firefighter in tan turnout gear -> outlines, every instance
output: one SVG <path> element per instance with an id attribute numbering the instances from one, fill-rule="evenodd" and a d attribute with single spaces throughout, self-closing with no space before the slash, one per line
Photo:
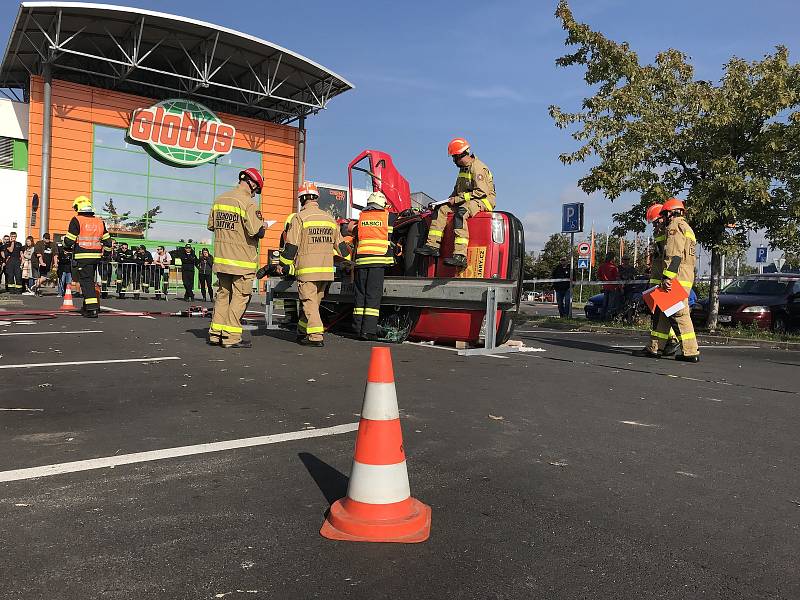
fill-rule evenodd
<path id="1" fill-rule="evenodd" d="M 684 203 L 672 197 L 663 204 L 661 214 L 665 221 L 664 264 L 660 285 L 667 291 L 674 285 L 681 285 L 688 295 L 693 287 L 696 256 L 696 239 L 693 231 L 684 218 L 685 210 Z M 686 362 L 699 362 L 699 350 L 687 302 L 687 305 L 669 318 L 661 312 L 653 337 L 657 337 L 657 351 L 663 351 L 668 341 L 670 327 L 674 327 L 682 347 L 682 353 L 674 359 Z"/>
<path id="2" fill-rule="evenodd" d="M 322 347 L 324 328 L 319 312 L 319 308 L 329 284 L 334 278 L 334 268 L 333 261 L 335 253 L 345 259 L 350 259 L 350 250 L 342 237 L 339 226 L 333 216 L 319 207 L 318 203 L 319 193 L 315 184 L 305 181 L 298 190 L 298 198 L 302 207 L 289 224 L 285 243 L 279 258 L 284 275 L 295 275 L 300 302 L 300 312 L 297 330 L 297 340 L 301 345 Z"/>
<path id="3" fill-rule="evenodd" d="M 460 168 L 453 191 L 447 203 L 439 206 L 429 230 L 427 241 L 424 247 L 416 249 L 415 253 L 427 256 L 439 256 L 442 238 L 449 214 L 453 212 L 454 242 L 453 256 L 445 259 L 443 263 L 463 269 L 467 266 L 467 250 L 469 239 L 468 218 L 484 211 L 493 212 L 496 196 L 492 173 L 484 163 L 472 154 L 469 143 L 464 138 L 455 138 L 448 144 L 448 152 L 455 164 Z"/>
<path id="4" fill-rule="evenodd" d="M 258 242 L 264 237 L 265 229 L 260 212 L 254 200 L 255 195 L 262 192 L 263 178 L 256 168 L 249 168 L 240 172 L 238 187 L 217 197 L 208 218 L 208 229 L 214 232 L 214 260 L 213 271 L 217 274 L 218 286 L 208 340 L 209 344 L 222 346 L 226 348 L 250 348 L 250 340 L 243 340 L 241 320 L 251 297 L 253 280 L 258 266 Z"/>

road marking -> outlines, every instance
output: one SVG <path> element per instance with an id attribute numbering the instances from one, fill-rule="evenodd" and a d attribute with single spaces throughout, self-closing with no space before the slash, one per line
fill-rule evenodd
<path id="1" fill-rule="evenodd" d="M 654 424 L 640 423 L 642 422 L 622 420 L 624 421 L 619 421 L 620 423 L 633 426 L 646 427 L 658 428 L 659 426 Z"/>
<path id="2" fill-rule="evenodd" d="M 0 336 L 7 336 L 30 335 L 43 335 L 66 334 L 77 334 L 100 333 L 104 332 L 100 330 L 86 330 L 84 331 L 57 331 L 35 332 L 20 332 L 4 333 L 0 333 Z"/>
<path id="3" fill-rule="evenodd" d="M 155 362 L 173 360 L 180 360 L 181 357 L 173 356 L 167 357 L 138 358 L 126 359 L 115 359 L 87 361 L 74 361 L 46 363 L 14 364 L 8 365 L 0 365 L 0 369 L 28 368 L 58 366 L 90 365 L 101 364 L 129 363 L 142 362 Z"/>
<path id="4" fill-rule="evenodd" d="M 349 433 L 358 430 L 359 422 L 354 422 L 321 429 L 303 430 L 291 432 L 178 447 L 106 457 L 0 472 L 0 482 L 16 481 L 118 466 L 222 451 L 284 442 L 289 441 Z"/>
<path id="5" fill-rule="evenodd" d="M 39 411 L 43 412 L 45 410 L 41 408 L 0 408 L 0 411 Z"/>
<path id="6" fill-rule="evenodd" d="M 757 349 L 761 346 L 756 346 L 718 345 L 700 345 L 699 348 L 715 348 L 738 349 Z M 609 347 L 616 348 L 641 348 L 643 347 L 642 343 L 637 345 L 613 345 Z"/>
<path id="7" fill-rule="evenodd" d="M 439 346 L 428 343 L 422 342 L 415 342 L 405 341 L 404 344 L 408 344 L 422 347 L 449 351 L 454 352 L 458 352 L 458 349 L 444 346 Z M 480 355 L 483 356 L 500 359 L 506 359 L 509 357 L 505 356 L 488 354 L 486 355 Z"/>

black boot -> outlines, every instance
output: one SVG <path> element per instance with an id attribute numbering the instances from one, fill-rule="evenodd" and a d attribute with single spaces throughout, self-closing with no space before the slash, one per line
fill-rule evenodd
<path id="1" fill-rule="evenodd" d="M 698 363 L 700 360 L 700 355 L 686 355 L 683 354 L 675 356 L 675 360 L 677 361 L 693 363 Z"/>
<path id="2" fill-rule="evenodd" d="M 428 245 L 423 246 L 423 247 L 415 249 L 415 253 L 419 255 L 425 256 L 429 256 L 438 257 L 440 253 L 438 248 Z"/>
<path id="3" fill-rule="evenodd" d="M 321 340 L 317 341 L 315 340 L 311 340 L 306 336 L 304 336 L 300 338 L 299 337 L 298 342 L 300 345 L 312 347 L 323 347 L 325 343 Z"/>
<path id="4" fill-rule="evenodd" d="M 454 254 L 452 257 L 444 259 L 444 264 L 462 269 L 467 267 L 467 261 L 466 256 L 459 254 Z"/>
<path id="5" fill-rule="evenodd" d="M 632 352 L 632 355 L 636 357 L 644 357 L 653 358 L 657 359 L 661 357 L 661 354 L 657 353 L 653 353 L 649 348 L 642 348 Z"/>
<path id="6" fill-rule="evenodd" d="M 677 351 L 680 347 L 680 342 L 675 338 L 670 338 L 662 352 L 662 356 L 668 357 L 673 356 L 677 353 Z"/>

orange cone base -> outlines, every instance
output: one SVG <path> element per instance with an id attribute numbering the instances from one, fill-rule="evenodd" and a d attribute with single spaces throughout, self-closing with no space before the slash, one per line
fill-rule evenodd
<path id="1" fill-rule="evenodd" d="M 353 503 L 351 499 L 345 498 L 335 502 L 330 508 L 320 532 L 323 537 L 334 540 L 364 542 L 418 543 L 426 541 L 429 537 L 431 524 L 431 508 L 414 498 L 408 498 L 408 509 L 404 515 L 392 518 L 382 519 L 365 519 L 354 516 L 347 508 L 347 503 Z"/>

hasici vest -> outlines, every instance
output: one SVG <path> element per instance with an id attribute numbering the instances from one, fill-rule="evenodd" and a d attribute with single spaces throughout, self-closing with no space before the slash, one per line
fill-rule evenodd
<path id="1" fill-rule="evenodd" d="M 389 222 L 389 212 L 385 210 L 365 210 L 360 213 L 358 225 L 358 237 L 356 249 L 356 266 L 384 266 L 393 264 L 394 260 L 389 237 L 391 228 Z"/>

